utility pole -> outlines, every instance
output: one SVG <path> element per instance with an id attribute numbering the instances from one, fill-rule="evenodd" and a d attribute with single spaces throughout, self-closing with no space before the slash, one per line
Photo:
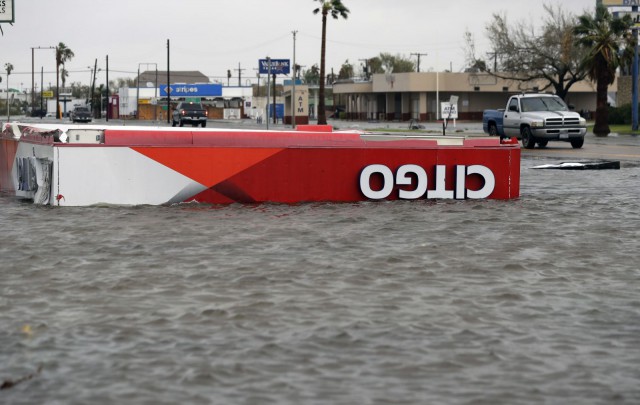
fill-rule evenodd
<path id="1" fill-rule="evenodd" d="M 172 117 L 170 105 L 171 99 L 170 90 L 171 92 L 170 83 L 170 41 L 171 40 L 167 39 L 167 123 L 171 123 L 171 121 Z"/>
<path id="2" fill-rule="evenodd" d="M 417 72 L 420 72 L 420 66 L 421 56 L 426 56 L 429 54 L 425 53 L 412 53 L 409 55 L 413 56 L 417 56 Z"/>
<path id="3" fill-rule="evenodd" d="M 106 56 L 106 120 L 108 123 L 110 113 L 110 109 L 109 94 L 109 58 L 107 54 Z"/>
<path id="4" fill-rule="evenodd" d="M 41 66 L 41 85 L 40 98 L 40 102 L 41 120 L 42 118 L 42 112 L 44 111 L 43 100 L 43 66 Z"/>
<path id="5" fill-rule="evenodd" d="M 238 63 L 238 69 L 233 69 L 237 71 L 238 71 L 238 86 L 241 87 L 241 79 L 242 71 L 247 70 L 245 69 L 241 69 L 241 65 L 242 64 Z"/>
<path id="6" fill-rule="evenodd" d="M 95 117 L 96 114 L 94 110 L 94 105 L 95 93 L 94 95 L 95 88 L 95 84 L 97 73 L 97 59 L 96 57 L 95 61 L 93 73 L 93 79 L 91 85 L 91 107 L 92 117 L 96 118 Z M 66 100 L 65 102 L 65 113 L 66 111 Z"/>
<path id="7" fill-rule="evenodd" d="M 268 57 L 266 59 L 268 68 L 267 77 L 267 106 L 266 125 L 266 129 L 269 130 L 269 116 L 270 108 L 269 104 L 270 92 L 270 86 L 271 66 L 271 59 L 272 58 Z"/>
<path id="8" fill-rule="evenodd" d="M 632 32 L 635 39 L 636 44 L 634 48 L 634 54 L 632 68 L 632 130 L 637 131 L 639 126 L 638 113 L 638 77 L 639 67 L 638 44 L 637 45 L 638 37 L 638 29 L 634 28 Z M 632 13 L 637 13 L 638 9 L 638 6 L 632 6 Z"/>

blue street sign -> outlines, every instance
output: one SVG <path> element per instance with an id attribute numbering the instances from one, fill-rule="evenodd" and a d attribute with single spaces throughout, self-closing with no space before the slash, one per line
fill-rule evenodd
<path id="1" fill-rule="evenodd" d="M 266 59 L 259 59 L 259 74 L 290 74 L 290 59 L 271 59 L 270 62 L 271 67 L 271 71 L 269 73 L 269 64 Z"/>
<path id="2" fill-rule="evenodd" d="M 222 96 L 222 84 L 172 84 L 170 87 L 170 95 L 173 97 L 207 97 Z M 168 90 L 166 85 L 160 87 L 160 96 L 165 97 L 168 95 Z"/>

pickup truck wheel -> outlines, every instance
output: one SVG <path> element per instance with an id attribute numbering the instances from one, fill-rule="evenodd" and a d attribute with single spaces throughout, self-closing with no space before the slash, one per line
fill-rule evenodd
<path id="1" fill-rule="evenodd" d="M 582 147 L 584 143 L 584 138 L 578 138 L 580 139 L 571 140 L 570 142 L 573 148 L 578 149 Z"/>
<path id="2" fill-rule="evenodd" d="M 538 140 L 537 143 L 540 148 L 545 148 L 547 146 L 548 142 L 548 140 Z"/>
<path id="3" fill-rule="evenodd" d="M 206 122 L 202 122 L 201 125 L 202 128 L 205 128 L 206 126 Z"/>
<path id="4" fill-rule="evenodd" d="M 528 127 L 524 127 L 521 131 L 522 144 L 524 148 L 529 149 L 533 149 L 535 146 L 535 142 L 536 142 L 535 138 L 531 132 L 531 129 Z"/>
<path id="5" fill-rule="evenodd" d="M 488 130 L 490 136 L 498 136 L 497 126 L 494 124 L 490 124 Z"/>

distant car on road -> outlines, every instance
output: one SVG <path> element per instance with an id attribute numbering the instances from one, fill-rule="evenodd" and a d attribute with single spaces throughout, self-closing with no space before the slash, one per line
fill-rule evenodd
<path id="1" fill-rule="evenodd" d="M 71 117 L 73 122 L 91 122 L 92 118 L 91 116 L 91 112 L 88 108 L 84 107 L 76 107 L 72 113 L 71 112 Z"/>
<path id="2" fill-rule="evenodd" d="M 173 112 L 172 119 L 172 126 L 179 125 L 181 128 L 185 123 L 189 123 L 195 126 L 201 125 L 204 129 L 206 125 L 208 115 L 208 111 L 201 103 L 189 102 L 180 102 Z"/>

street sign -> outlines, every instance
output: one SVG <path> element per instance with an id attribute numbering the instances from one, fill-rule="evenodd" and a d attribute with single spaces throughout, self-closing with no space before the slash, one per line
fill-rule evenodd
<path id="1" fill-rule="evenodd" d="M 54 95 L 53 91 L 42 91 L 42 97 L 45 98 L 53 98 L 54 96 Z"/>
<path id="2" fill-rule="evenodd" d="M 267 59 L 259 59 L 259 74 L 290 74 L 290 59 L 270 59 L 270 63 L 268 63 Z M 269 65 L 272 67 L 269 70 Z"/>
<path id="3" fill-rule="evenodd" d="M 14 10 L 15 10 L 14 5 L 14 0 L 0 0 L 0 23 L 13 23 L 15 19 Z"/>
<path id="4" fill-rule="evenodd" d="M 165 97 L 167 96 L 169 91 L 171 97 L 213 97 L 222 96 L 222 84 L 172 84 L 169 88 L 165 85 L 160 87 L 160 96 Z"/>
<path id="5" fill-rule="evenodd" d="M 444 119 L 451 119 L 455 120 L 458 119 L 458 108 L 457 103 L 445 102 L 441 102 L 441 117 Z"/>

